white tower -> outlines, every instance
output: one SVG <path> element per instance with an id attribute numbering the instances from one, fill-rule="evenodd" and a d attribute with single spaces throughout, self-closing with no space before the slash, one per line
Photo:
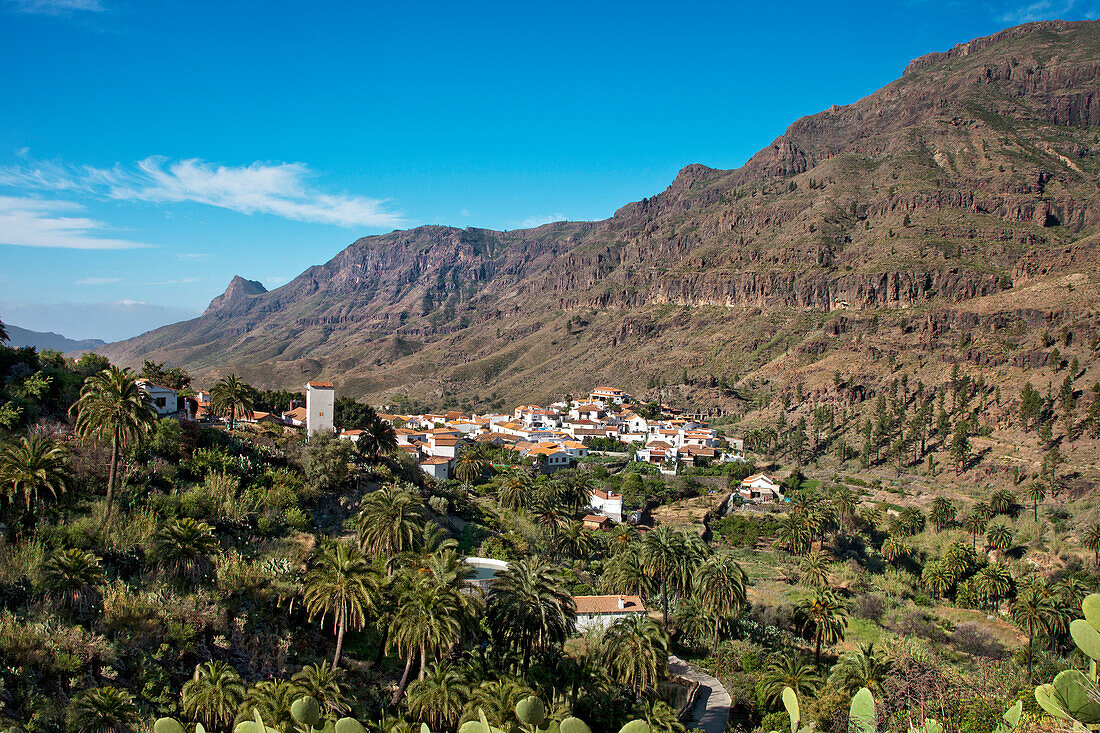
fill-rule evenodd
<path id="1" fill-rule="evenodd" d="M 330 434 L 333 432 L 334 389 L 332 382 L 307 382 L 306 389 L 307 427 L 306 433 L 307 438 L 319 432 L 326 432 Z"/>

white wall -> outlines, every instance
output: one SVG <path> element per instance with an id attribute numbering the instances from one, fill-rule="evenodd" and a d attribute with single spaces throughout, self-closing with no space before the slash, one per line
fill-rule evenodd
<path id="1" fill-rule="evenodd" d="M 333 431 L 334 389 L 328 388 L 317 388 L 307 385 L 307 437 L 319 432 L 326 432 L 330 433 Z"/>

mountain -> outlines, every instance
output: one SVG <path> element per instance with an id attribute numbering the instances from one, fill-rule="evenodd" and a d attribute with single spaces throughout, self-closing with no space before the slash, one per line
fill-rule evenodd
<path id="1" fill-rule="evenodd" d="M 58 351 L 63 353 L 99 350 L 107 344 L 104 340 L 95 339 L 74 340 L 53 332 L 36 332 L 5 323 L 5 328 L 9 336 L 11 347 L 34 347 L 40 351 L 48 349 Z"/>
<path id="2" fill-rule="evenodd" d="M 899 79 L 863 99 L 800 119 L 738 170 L 718 170 L 697 164 L 683 168 L 665 192 L 624 206 L 603 222 L 562 222 L 509 232 L 429 226 L 359 239 L 330 260 L 272 291 L 238 277 L 202 316 L 111 345 L 102 353 L 127 364 L 150 358 L 185 367 L 208 379 L 233 370 L 258 386 L 295 387 L 315 378 L 331 379 L 343 393 L 383 402 L 398 394 L 433 400 L 538 400 L 602 382 L 653 395 L 657 384 L 675 384 L 685 402 L 720 409 L 735 409 L 746 385 L 757 392 L 793 382 L 828 391 L 840 371 L 881 381 L 901 362 L 920 373 L 960 360 L 1015 379 L 1047 358 L 1038 353 L 1040 332 L 1065 327 L 1085 334 L 1096 328 L 1100 309 L 1100 184 L 1100 22 L 1043 21 L 1017 27 L 912 61 Z"/>

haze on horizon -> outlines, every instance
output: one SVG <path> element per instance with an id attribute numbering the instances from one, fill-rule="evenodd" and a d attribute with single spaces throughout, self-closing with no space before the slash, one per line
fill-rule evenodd
<path id="1" fill-rule="evenodd" d="M 801 116 L 861 98 L 896 78 L 909 60 L 1025 21 L 1100 18 L 1100 0 L 968 3 L 936 2 L 810 4 L 797 2 L 751 9 L 705 1 L 683 8 L 651 3 L 556 4 L 551 10 L 503 3 L 417 3 L 348 8 L 338 3 L 195 3 L 155 8 L 121 0 L 8 0 L 0 5 L 0 83 L 9 113 L 0 118 L 0 320 L 73 338 L 119 339 L 198 314 L 238 274 L 274 289 L 362 236 L 430 223 L 512 230 L 552 221 L 604 219 L 625 203 L 658 193 L 689 163 L 735 168 Z"/>

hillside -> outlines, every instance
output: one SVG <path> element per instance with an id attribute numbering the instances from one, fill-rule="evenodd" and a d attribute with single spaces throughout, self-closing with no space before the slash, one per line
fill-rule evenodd
<path id="1" fill-rule="evenodd" d="M 159 329 L 101 350 L 110 358 L 135 365 L 146 357 L 186 367 L 205 377 L 235 371 L 259 386 L 293 387 L 315 377 L 333 380 L 342 392 L 384 403 L 398 393 L 426 399 L 541 399 L 603 381 L 640 393 L 661 382 L 680 385 L 676 398 L 708 409 L 746 408 L 718 384 L 806 383 L 826 390 L 838 368 L 877 380 L 889 355 L 926 371 L 960 359 L 1018 380 L 1022 366 L 1042 366 L 1030 356 L 1042 329 L 1094 330 L 1098 297 L 1097 247 L 1100 210 L 1100 22 L 1049 21 L 1021 26 L 912 61 L 899 79 L 862 100 L 802 118 L 737 171 L 687 165 L 664 193 L 624 206 L 606 221 L 556 224 L 509 232 L 429 226 L 359 239 L 332 259 L 272 291 L 238 277 L 200 318 Z"/>
<path id="2" fill-rule="evenodd" d="M 64 353 L 97 350 L 107 344 L 101 339 L 91 339 L 75 340 L 53 332 L 39 332 L 21 328 L 10 324 L 4 324 L 9 336 L 11 346 L 18 347 L 34 347 L 40 351 L 48 349 Z"/>

